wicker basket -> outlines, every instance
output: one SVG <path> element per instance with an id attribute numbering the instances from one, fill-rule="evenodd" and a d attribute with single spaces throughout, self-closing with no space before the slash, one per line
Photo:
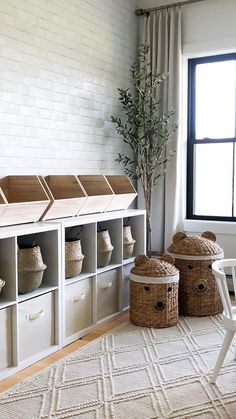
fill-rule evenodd
<path id="1" fill-rule="evenodd" d="M 180 232 L 174 235 L 172 245 L 167 249 L 175 259 L 175 265 L 180 271 L 179 298 L 179 308 L 180 314 L 191 316 L 206 316 L 215 315 L 221 313 L 223 309 L 220 297 L 215 279 L 212 273 L 211 266 L 214 260 L 219 259 L 224 257 L 223 249 L 215 242 L 216 238 L 213 232 L 204 232 L 201 237 L 193 236 L 188 236 L 184 233 Z"/>
<path id="2" fill-rule="evenodd" d="M 135 242 L 136 244 L 136 240 L 133 239 L 130 226 L 124 226 L 123 229 L 123 259 L 126 259 L 131 257 L 133 253 Z"/>
<path id="3" fill-rule="evenodd" d="M 112 254 L 113 248 L 108 230 L 103 230 L 105 231 L 99 231 L 97 234 L 97 266 L 98 268 L 107 266 L 110 262 Z"/>
<path id="4" fill-rule="evenodd" d="M 75 240 L 71 241 L 66 241 L 65 244 L 65 279 L 78 276 L 81 273 L 82 269 L 83 262 L 84 256 L 82 253 L 81 242 L 81 240 Z"/>
<path id="5" fill-rule="evenodd" d="M 43 277 L 44 272 L 47 267 L 43 262 L 41 251 L 39 246 L 34 246 L 36 247 L 22 249 L 18 249 L 18 292 L 21 294 L 29 293 L 36 289 L 41 285 Z"/>
<path id="6" fill-rule="evenodd" d="M 2 290 L 2 289 L 5 285 L 5 281 L 2 279 L 0 279 L 0 294 Z"/>
<path id="7" fill-rule="evenodd" d="M 173 266 L 174 262 L 173 258 L 167 255 L 162 256 L 161 260 L 155 259 L 149 259 L 147 256 L 142 255 L 135 257 L 135 266 L 131 269 L 130 278 L 130 321 L 140 326 L 160 328 L 172 326 L 176 324 L 178 320 L 178 289 L 179 273 L 177 269 Z"/>

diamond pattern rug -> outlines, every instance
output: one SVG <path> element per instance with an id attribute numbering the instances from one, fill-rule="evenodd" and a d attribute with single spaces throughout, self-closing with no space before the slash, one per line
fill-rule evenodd
<path id="1" fill-rule="evenodd" d="M 34 376 L 22 382 L 10 390 L 0 395 L 0 419 L 40 419 L 45 418 L 58 419 L 67 418 L 90 419 L 184 419 L 189 418 L 199 419 L 236 418 L 236 363 L 233 359 L 234 355 L 233 346 L 228 353 L 216 385 L 209 384 L 209 376 L 217 358 L 224 334 L 220 318 L 216 316 L 201 318 L 182 317 L 176 326 L 163 329 L 151 329 L 139 327 L 126 323 L 88 345 L 80 349 Z"/>

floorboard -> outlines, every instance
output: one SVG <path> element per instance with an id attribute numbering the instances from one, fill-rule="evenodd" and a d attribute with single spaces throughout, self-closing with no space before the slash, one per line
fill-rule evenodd
<path id="1" fill-rule="evenodd" d="M 117 319 L 110 322 L 104 325 L 99 326 L 92 332 L 80 339 L 47 357 L 28 367 L 24 369 L 12 376 L 4 380 L 0 381 L 0 392 L 2 392 L 17 384 L 23 379 L 32 375 L 38 372 L 44 368 L 61 359 L 74 351 L 108 332 L 113 328 L 129 320 L 129 313 L 121 316 Z"/>

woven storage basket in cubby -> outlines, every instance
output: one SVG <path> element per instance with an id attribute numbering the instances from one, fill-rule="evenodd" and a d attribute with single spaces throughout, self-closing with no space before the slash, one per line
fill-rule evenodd
<path id="1" fill-rule="evenodd" d="M 2 290 L 5 285 L 5 281 L 2 279 L 0 279 L 0 294 Z"/>
<path id="2" fill-rule="evenodd" d="M 110 235 L 108 230 L 104 230 L 97 232 L 97 267 L 100 268 L 109 265 L 112 255 L 113 250 L 114 248 L 111 242 L 111 240 Z"/>
<path id="3" fill-rule="evenodd" d="M 123 227 L 123 259 L 126 259 L 131 257 L 133 253 L 135 242 L 136 244 L 136 240 L 134 240 L 132 236 L 131 227 L 128 225 L 124 226 Z"/>
<path id="4" fill-rule="evenodd" d="M 82 269 L 84 256 L 82 253 L 81 240 L 77 239 L 79 240 L 70 241 L 66 241 L 65 244 L 65 279 L 70 278 L 78 276 L 81 273 Z"/>
<path id="5" fill-rule="evenodd" d="M 201 237 L 195 236 L 188 236 L 182 232 L 174 234 L 172 245 L 168 248 L 168 252 L 175 258 L 175 265 L 180 271 L 179 296 L 179 312 L 184 315 L 191 316 L 204 316 L 215 315 L 221 313 L 223 309 L 216 282 L 212 272 L 211 266 L 214 260 L 224 258 L 224 253 L 220 246 L 215 242 L 216 238 L 213 232 L 204 232 Z"/>
<path id="6" fill-rule="evenodd" d="M 160 259 L 149 259 L 147 256 L 141 255 L 135 258 L 135 266 L 131 269 L 130 278 L 130 321 L 141 326 L 158 328 L 172 326 L 176 324 L 178 320 L 178 288 L 179 274 L 178 270 L 174 265 L 174 259 L 169 255 L 165 255 Z"/>
<path id="7" fill-rule="evenodd" d="M 36 289 L 41 285 L 43 278 L 44 272 L 47 267 L 44 263 L 42 257 L 41 250 L 39 246 L 35 246 L 31 248 L 18 249 L 18 292 L 21 294 L 29 293 Z"/>

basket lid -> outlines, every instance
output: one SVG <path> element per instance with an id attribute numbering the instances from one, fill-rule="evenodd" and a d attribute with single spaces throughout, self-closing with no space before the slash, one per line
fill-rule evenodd
<path id="1" fill-rule="evenodd" d="M 143 255 L 136 256 L 134 262 L 135 266 L 131 269 L 131 273 L 136 275 L 148 277 L 156 277 L 175 276 L 179 271 L 174 265 L 175 260 L 171 255 L 163 254 L 160 259 L 156 259 L 148 258 L 147 256 Z"/>
<path id="2" fill-rule="evenodd" d="M 169 246 L 168 251 L 176 256 L 179 255 L 204 256 L 212 256 L 216 255 L 218 257 L 223 255 L 223 250 L 216 242 L 216 238 L 215 234 L 209 231 L 205 231 L 201 236 L 187 236 L 184 232 L 180 232 L 176 233 L 173 237 L 173 243 Z"/>

